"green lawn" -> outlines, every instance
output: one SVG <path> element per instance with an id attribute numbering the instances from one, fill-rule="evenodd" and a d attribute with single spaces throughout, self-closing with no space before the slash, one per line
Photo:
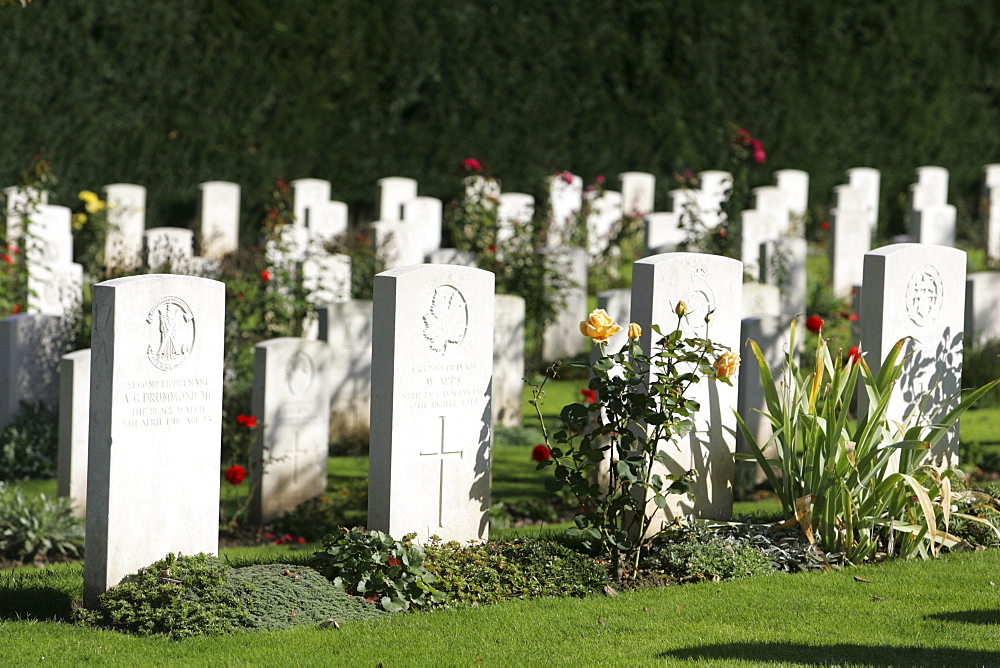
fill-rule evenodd
<path id="1" fill-rule="evenodd" d="M 55 621 L 82 587 L 80 566 L 54 568 L 0 579 L 0 661 L 5 665 L 74 665 L 85 662 L 106 665 L 466 665 L 478 663 L 497 665 L 733 665 L 1000 665 L 1000 551 L 953 555 L 931 562 L 897 562 L 830 573 L 761 576 L 727 583 L 677 586 L 593 598 L 527 600 L 469 609 L 394 615 L 378 621 L 344 624 L 341 630 L 314 628 L 173 641 L 92 630 Z M 34 617 L 33 621 L 13 621 L 18 615 Z"/>

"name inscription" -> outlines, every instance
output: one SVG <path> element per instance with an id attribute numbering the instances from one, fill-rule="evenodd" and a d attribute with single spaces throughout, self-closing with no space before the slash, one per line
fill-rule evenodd
<path id="1" fill-rule="evenodd" d="M 209 411 L 210 405 L 215 402 L 216 397 L 207 378 L 184 378 L 186 379 L 136 380 L 126 382 L 122 396 L 125 409 L 121 426 L 132 428 L 168 427 L 182 425 L 210 424 L 217 420 Z"/>
<path id="2" fill-rule="evenodd" d="M 476 363 L 455 363 L 412 366 L 408 370 L 413 390 L 404 392 L 400 395 L 410 410 L 431 410 L 477 408 L 481 407 L 485 399 L 486 388 L 481 386 L 483 365 Z"/>

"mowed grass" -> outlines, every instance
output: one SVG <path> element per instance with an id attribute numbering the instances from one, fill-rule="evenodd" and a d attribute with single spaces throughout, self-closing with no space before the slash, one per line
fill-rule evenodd
<path id="1" fill-rule="evenodd" d="M 340 630 L 313 628 L 172 641 L 161 638 L 141 638 L 53 621 L 80 592 L 82 573 L 78 564 L 0 579 L 0 661 L 4 665 L 72 665 L 83 663 L 106 665 L 470 665 L 723 665 L 997 665 L 1000 661 L 1000 551 L 952 555 L 930 562 L 896 562 L 829 573 L 760 576 L 734 582 L 677 586 L 582 599 L 522 600 L 477 608 L 394 615 L 378 621 L 344 624 Z M 30 615 L 35 609 L 34 621 L 14 621 L 15 615 Z"/>

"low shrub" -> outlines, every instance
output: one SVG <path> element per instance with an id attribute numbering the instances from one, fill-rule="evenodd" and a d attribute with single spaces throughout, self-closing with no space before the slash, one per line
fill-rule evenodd
<path id="1" fill-rule="evenodd" d="M 294 510 L 287 512 L 273 522 L 275 533 L 305 537 L 309 541 L 320 540 L 325 536 L 338 533 L 341 528 L 363 527 L 367 519 L 368 488 L 367 481 L 358 479 L 342 483 L 322 496 L 302 502 Z"/>
<path id="2" fill-rule="evenodd" d="M 324 550 L 315 553 L 310 565 L 338 586 L 342 586 L 350 594 L 364 597 L 372 602 L 377 601 L 384 611 L 394 612 L 415 608 L 425 608 L 442 601 L 443 597 L 435 587 L 437 578 L 425 568 L 425 553 L 422 547 L 412 542 L 416 534 L 408 534 L 398 541 L 385 533 L 360 529 L 341 529 L 323 539 Z"/>
<path id="3" fill-rule="evenodd" d="M 33 404 L 22 402 L 20 409 L 14 420 L 0 432 L 0 481 L 12 481 L 25 479 L 55 478 L 58 452 L 58 416 L 55 411 L 41 402 Z"/>
<path id="4" fill-rule="evenodd" d="M 78 558 L 83 555 L 84 523 L 73 515 L 69 500 L 64 498 L 50 499 L 44 494 L 26 499 L 21 490 L 0 483 L 0 556 L 16 561 L 31 562 L 55 557 Z"/>
<path id="5" fill-rule="evenodd" d="M 265 630 L 278 630 L 304 625 L 321 623 L 329 618 L 339 623 L 375 618 L 388 614 L 379 608 L 366 602 L 361 598 L 348 595 L 343 587 L 335 585 L 312 568 L 294 564 L 274 564 L 261 564 L 232 569 L 225 577 L 226 582 L 234 586 L 247 589 L 251 592 L 246 602 L 250 617 L 249 626 L 254 629 Z"/>
<path id="6" fill-rule="evenodd" d="M 644 552 L 641 562 L 643 568 L 661 571 L 680 581 L 700 580 L 722 581 L 774 572 L 771 563 L 760 550 L 742 541 L 704 531 L 687 530 L 663 533 L 655 539 Z"/>
<path id="7" fill-rule="evenodd" d="M 438 579 L 437 586 L 445 596 L 448 605 L 473 605 L 497 602 L 510 599 L 550 596 L 584 596 L 601 591 L 611 581 L 607 567 L 554 541 L 542 539 L 517 539 L 510 541 L 492 541 L 485 544 L 472 544 L 462 545 L 456 542 L 433 542 L 427 546 L 427 567 Z"/>
<path id="8" fill-rule="evenodd" d="M 100 596 L 98 609 L 78 610 L 77 619 L 86 624 L 139 635 L 165 635 L 176 639 L 200 635 L 214 635 L 234 632 L 253 625 L 249 604 L 251 588 L 246 582 L 228 583 L 226 577 L 229 567 L 216 557 L 202 553 L 189 556 L 170 554 L 126 579 Z"/>

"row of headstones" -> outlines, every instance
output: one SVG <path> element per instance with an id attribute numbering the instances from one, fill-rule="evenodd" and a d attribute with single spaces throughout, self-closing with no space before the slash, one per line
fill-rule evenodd
<path id="1" fill-rule="evenodd" d="M 179 276 L 141 276 L 113 280 L 95 286 L 89 448 L 85 598 L 88 602 L 131 572 L 168 552 L 217 551 L 222 387 L 223 285 L 203 279 Z M 369 527 L 400 536 L 414 531 L 422 541 L 435 534 L 447 540 L 484 540 L 488 534 L 492 429 L 491 388 L 494 336 L 494 276 L 487 271 L 457 266 L 425 265 L 390 270 L 376 276 L 374 298 L 369 513 Z M 945 406 L 960 379 L 965 256 L 960 250 L 904 243 L 867 254 L 862 306 L 864 326 L 862 344 L 873 368 L 896 339 L 911 336 L 914 358 L 890 407 L 889 418 L 902 419 L 929 391 L 931 411 Z M 736 350 L 740 347 L 739 306 L 744 268 L 738 260 L 709 255 L 675 253 L 650 257 L 635 263 L 630 320 L 642 323 L 671 323 L 676 302 L 684 300 L 692 310 L 683 327 Z M 737 388 L 707 381 L 694 387 L 700 406 L 693 431 L 679 443 L 672 472 L 698 471 L 694 502 L 674 501 L 664 516 L 693 513 L 709 518 L 730 515 Z M 314 343 L 277 341 L 258 349 L 261 382 L 294 398 L 286 406 L 260 407 L 273 428 L 286 427 L 280 436 L 292 460 L 299 455 L 300 424 L 308 414 L 326 409 L 325 395 L 316 391 L 326 353 Z M 940 456 L 955 459 L 957 441 L 952 434 Z M 640 341 L 647 350 L 653 343 L 648 325 Z"/>

